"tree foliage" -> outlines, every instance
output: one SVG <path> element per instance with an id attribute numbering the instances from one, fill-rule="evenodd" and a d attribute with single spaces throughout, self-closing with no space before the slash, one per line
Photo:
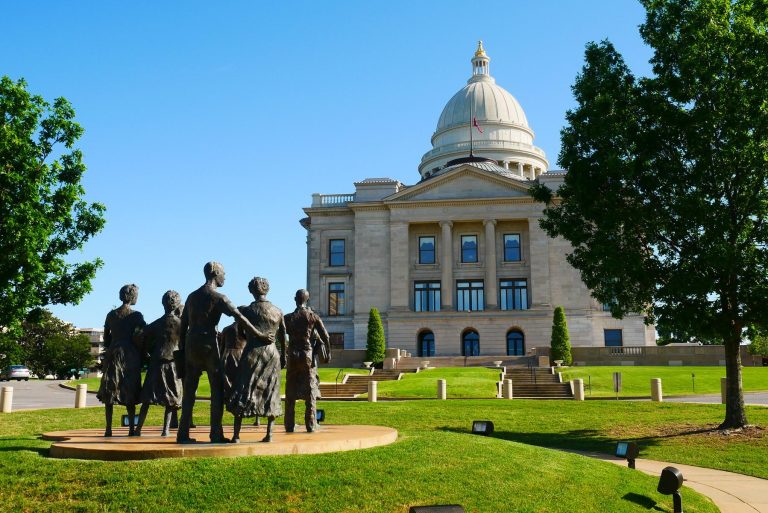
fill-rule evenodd
<path id="1" fill-rule="evenodd" d="M 758 335 L 752 339 L 751 343 L 748 347 L 749 353 L 753 355 L 759 356 L 768 357 L 768 336 L 762 335 Z"/>
<path id="2" fill-rule="evenodd" d="M 746 325 L 764 323 L 768 316 L 768 91 L 768 20 L 765 3 L 751 0 L 642 0 L 648 15 L 639 33 L 653 50 L 652 77 L 636 79 L 610 41 L 587 44 L 586 62 L 573 87 L 577 107 L 567 113 L 559 164 L 569 171 L 555 198 L 546 187 L 536 187 L 533 196 L 549 203 L 542 226 L 551 236 L 561 236 L 570 241 L 574 249 L 568 258 L 598 301 L 613 303 L 612 314 L 618 318 L 629 312 L 642 312 L 663 331 L 723 340 L 726 349 L 727 403 L 723 429 L 747 425 L 742 396 L 739 347 Z"/>
<path id="3" fill-rule="evenodd" d="M 85 169 L 81 151 L 73 147 L 84 131 L 74 120 L 74 110 L 66 99 L 58 98 L 50 105 L 42 97 L 29 94 L 25 80 L 15 82 L 3 76 L 0 80 L 0 220 L 0 325 L 16 333 L 30 310 L 52 304 L 77 303 L 91 288 L 91 281 L 101 264 L 100 259 L 75 264 L 65 258 L 72 250 L 80 249 L 89 238 L 100 231 L 104 224 L 104 207 L 97 203 L 89 204 L 83 200 L 84 190 L 80 182 Z"/>
<path id="4" fill-rule="evenodd" d="M 565 365 L 571 365 L 573 361 L 571 351 L 571 347 L 569 333 L 564 309 L 561 305 L 554 309 L 551 339 L 551 353 L 552 361 L 562 360 Z"/>
<path id="5" fill-rule="evenodd" d="M 379 311 L 375 308 L 371 308 L 369 315 L 367 330 L 366 361 L 372 361 L 375 365 L 384 361 L 386 344 L 383 326 Z"/>

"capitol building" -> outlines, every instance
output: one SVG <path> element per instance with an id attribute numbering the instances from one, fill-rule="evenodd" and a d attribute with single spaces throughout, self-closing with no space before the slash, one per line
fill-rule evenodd
<path id="1" fill-rule="evenodd" d="M 334 349 L 365 349 L 369 309 L 374 306 L 380 311 L 389 347 L 403 349 L 419 356 L 524 355 L 534 347 L 549 347 L 554 307 L 565 307 L 572 345 L 594 347 L 655 345 L 654 327 L 645 325 L 640 314 L 615 320 L 591 295 L 578 274 L 565 260 L 571 248 L 566 240 L 550 238 L 538 225 L 545 206 L 529 197 L 528 189 L 538 182 L 556 190 L 564 180 L 565 171 L 550 171 L 546 154 L 534 144 L 534 133 L 519 102 L 490 75 L 490 59 L 480 43 L 471 60 L 471 78 L 445 105 L 431 139 L 432 148 L 424 154 L 418 166 L 419 178 L 412 186 L 391 178 L 366 178 L 354 183 L 353 194 L 314 194 L 301 224 L 307 231 L 307 281 L 314 309 L 324 318 Z"/>

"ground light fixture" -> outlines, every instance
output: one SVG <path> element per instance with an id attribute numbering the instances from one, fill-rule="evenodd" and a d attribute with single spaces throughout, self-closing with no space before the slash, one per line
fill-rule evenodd
<path id="1" fill-rule="evenodd" d="M 663 469 L 661 473 L 657 489 L 658 492 L 665 495 L 673 495 L 673 509 L 674 513 L 683 513 L 682 502 L 682 498 L 679 492 L 684 480 L 682 473 L 677 468 L 669 466 Z"/>
<path id="2" fill-rule="evenodd" d="M 639 454 L 639 448 L 635 442 L 620 441 L 617 442 L 615 454 L 618 457 L 625 458 L 628 463 L 628 467 L 635 470 L 635 460 Z"/>
<path id="3" fill-rule="evenodd" d="M 488 436 L 492 434 L 494 430 L 494 425 L 492 421 L 488 420 L 475 420 L 472 424 L 472 433 L 481 435 Z"/>
<path id="4" fill-rule="evenodd" d="M 465 509 L 459 505 L 433 505 L 431 506 L 413 506 L 409 508 L 409 513 L 465 513 Z"/>
<path id="5" fill-rule="evenodd" d="M 324 409 L 317 409 L 316 412 L 316 420 L 319 424 L 325 420 L 325 413 Z"/>
<path id="6" fill-rule="evenodd" d="M 130 416 L 124 413 L 121 417 L 121 425 L 124 427 L 128 427 L 130 424 L 129 420 Z M 137 414 L 135 415 L 134 416 L 134 425 L 138 425 L 139 419 L 139 415 Z"/>

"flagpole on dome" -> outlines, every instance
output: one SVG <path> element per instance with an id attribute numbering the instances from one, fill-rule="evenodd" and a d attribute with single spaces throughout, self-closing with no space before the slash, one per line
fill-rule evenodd
<path id="1" fill-rule="evenodd" d="M 470 151 L 469 156 L 473 158 L 473 124 L 474 116 L 473 112 L 474 102 L 474 88 L 471 89 L 470 108 L 470 116 L 468 126 L 469 124 L 470 138 Z"/>

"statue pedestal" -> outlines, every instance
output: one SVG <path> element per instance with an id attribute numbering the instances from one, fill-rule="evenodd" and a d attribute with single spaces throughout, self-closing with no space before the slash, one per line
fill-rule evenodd
<path id="1" fill-rule="evenodd" d="M 307 433 L 302 426 L 296 426 L 296 432 L 286 433 L 282 425 L 276 425 L 273 432 L 273 440 L 269 443 L 260 442 L 266 432 L 266 427 L 243 426 L 239 444 L 223 443 L 208 443 L 209 426 L 199 426 L 191 430 L 190 436 L 198 441 L 191 444 L 177 444 L 174 430 L 169 437 L 160 437 L 161 427 L 144 426 L 141 437 L 127 437 L 127 428 L 113 429 L 113 437 L 103 438 L 103 429 L 86 429 L 45 433 L 42 439 L 54 441 L 50 449 L 50 456 L 56 458 L 69 458 L 114 461 L 194 457 L 226 457 L 272 455 L 313 454 L 361 449 L 385 445 L 396 441 L 398 435 L 397 430 L 388 427 L 359 425 L 321 425 L 319 430 L 313 433 Z M 230 437 L 232 426 L 225 426 L 225 436 Z"/>

